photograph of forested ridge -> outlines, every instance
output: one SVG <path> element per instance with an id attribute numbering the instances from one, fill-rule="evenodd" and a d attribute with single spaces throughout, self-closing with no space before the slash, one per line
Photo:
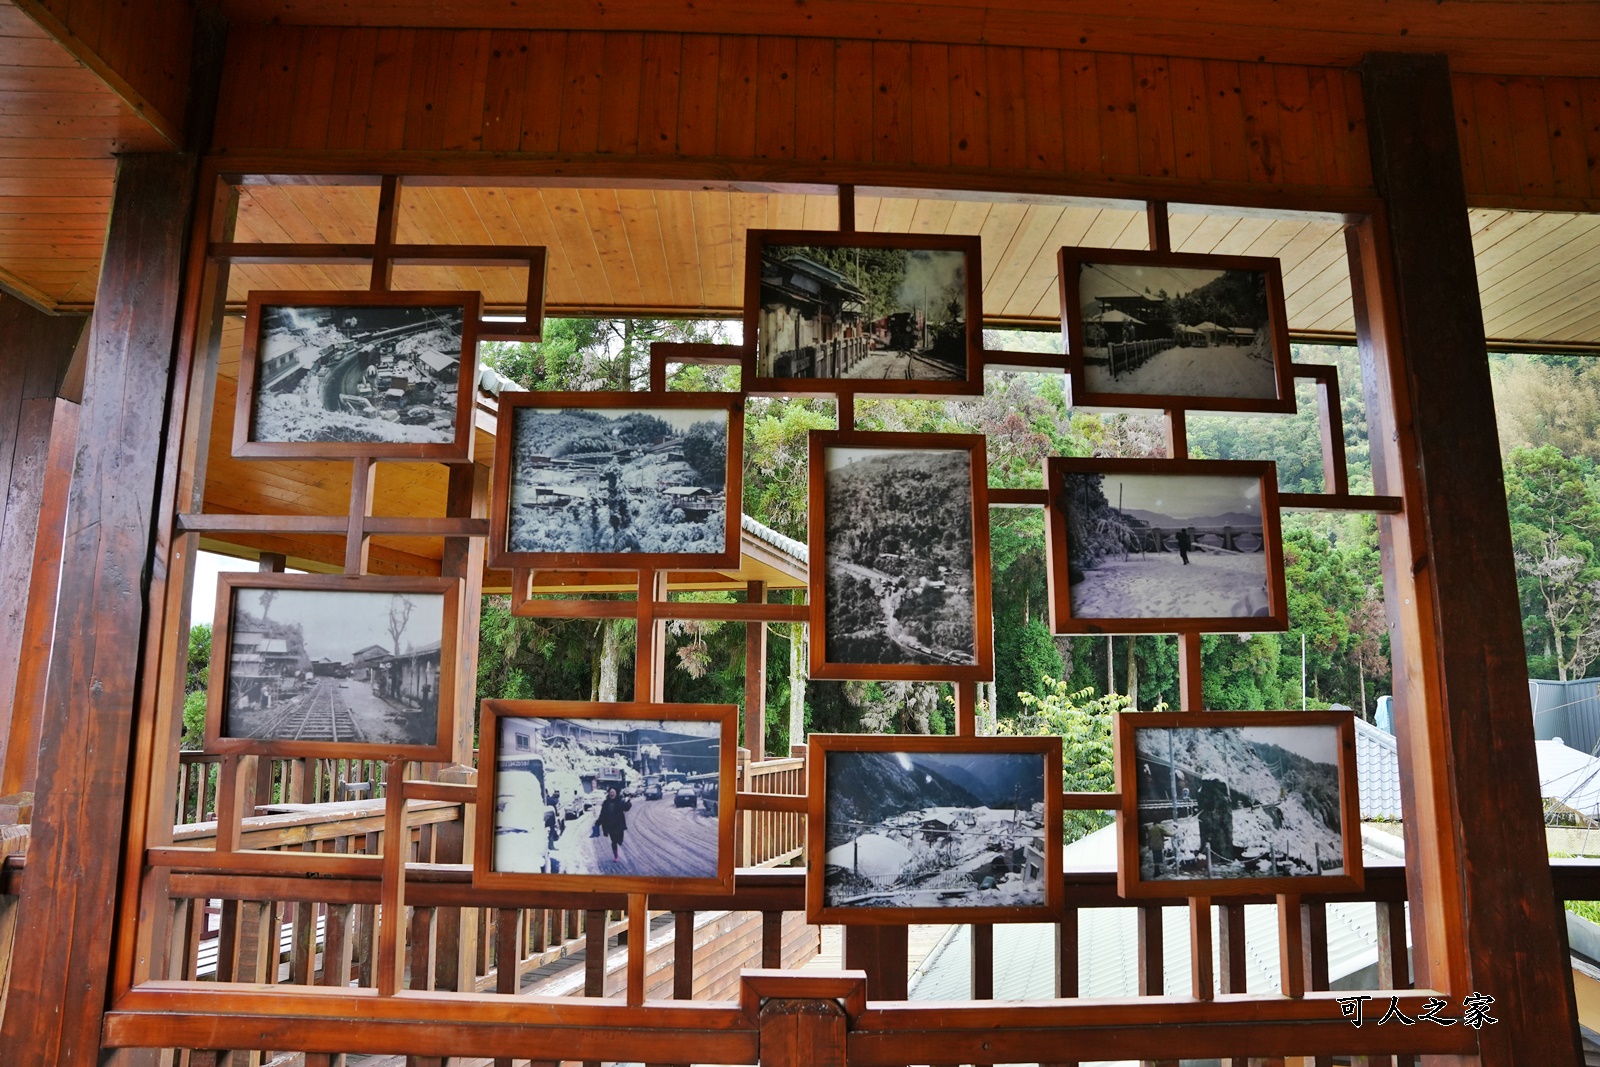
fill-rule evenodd
<path id="1" fill-rule="evenodd" d="M 829 447 L 825 451 L 824 546 L 825 568 L 826 659 L 831 663 L 872 664 L 972 664 L 976 662 L 976 619 L 972 504 L 973 496 L 971 455 L 965 449 L 917 449 Z"/>

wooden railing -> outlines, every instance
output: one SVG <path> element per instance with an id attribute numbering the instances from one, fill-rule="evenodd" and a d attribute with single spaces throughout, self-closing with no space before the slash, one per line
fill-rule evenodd
<path id="1" fill-rule="evenodd" d="M 263 759 L 258 762 L 253 793 L 258 805 L 273 803 L 327 803 L 361 799 L 374 799 L 383 797 L 384 762 L 380 760 L 334 759 Z M 180 752 L 174 821 L 177 826 L 210 821 L 216 819 L 216 802 L 221 756 L 193 751 Z"/>
<path id="2" fill-rule="evenodd" d="M 739 867 L 781 866 L 795 862 L 801 858 L 805 841 L 805 817 L 797 812 L 762 810 L 746 810 L 741 813 L 742 825 L 740 841 Z M 806 790 L 805 759 L 796 757 L 775 759 L 744 764 L 741 790 L 747 793 L 804 797 Z"/>

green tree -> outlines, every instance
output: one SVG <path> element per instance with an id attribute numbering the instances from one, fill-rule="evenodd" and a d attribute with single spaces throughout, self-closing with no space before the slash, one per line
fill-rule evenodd
<path id="1" fill-rule="evenodd" d="M 1600 498 L 1591 482 L 1592 469 L 1587 462 L 1565 456 L 1554 446 L 1513 449 L 1507 458 L 1504 475 L 1530 671 L 1536 674 L 1554 673 L 1562 680 L 1581 676 L 1600 654 L 1600 556 L 1595 543 L 1600 534 Z"/>
<path id="2" fill-rule="evenodd" d="M 999 722 L 997 732 L 1003 736 L 1060 736 L 1063 743 L 1063 787 L 1065 791 L 1113 793 L 1115 782 L 1112 735 L 1115 713 L 1128 710 L 1127 698 L 1116 695 L 1095 697 L 1090 689 L 1071 690 L 1066 682 L 1045 676 L 1041 681 L 1041 693 L 1024 692 L 1021 696 L 1024 712 L 1014 720 Z M 1113 821 L 1111 811 L 1069 811 L 1064 813 L 1064 839 L 1070 843 Z"/>
<path id="3" fill-rule="evenodd" d="M 185 678 L 185 696 L 182 713 L 183 726 L 180 745 L 183 750 L 198 750 L 203 742 L 212 649 L 212 626 L 202 623 L 191 626 L 188 637 Z"/>

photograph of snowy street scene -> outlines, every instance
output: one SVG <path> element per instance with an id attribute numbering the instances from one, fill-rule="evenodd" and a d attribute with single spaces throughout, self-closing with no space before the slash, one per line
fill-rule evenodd
<path id="1" fill-rule="evenodd" d="M 465 306 L 267 305 L 261 307 L 255 349 L 254 410 L 248 413 L 251 442 L 309 442 L 447 444 L 456 440 L 465 312 Z"/>
<path id="2" fill-rule="evenodd" d="M 1065 518 L 1071 618 L 1078 620 L 1141 619 L 1253 618 L 1271 615 L 1269 559 L 1262 508 L 1263 482 L 1261 476 L 1182 473 L 1146 474 L 1064 469 L 1054 504 Z"/>
<path id="3" fill-rule="evenodd" d="M 503 874 L 590 875 L 705 879 L 719 877 L 719 819 L 722 722 L 698 720 L 533 717 L 507 715 L 496 719 L 493 845 L 493 871 Z"/>
<path id="4" fill-rule="evenodd" d="M 274 588 L 233 587 L 233 607 L 227 633 L 227 681 L 222 736 L 260 740 L 393 745 L 432 745 L 437 744 L 445 597 L 441 594 Z"/>
<path id="5" fill-rule="evenodd" d="M 505 550 L 512 553 L 625 553 L 723 554 L 727 546 L 727 526 L 730 414 L 726 408 L 660 407 L 518 407 L 512 412 Z"/>
<path id="6" fill-rule="evenodd" d="M 976 664 L 976 629 L 972 459 L 967 450 L 827 447 L 824 456 L 825 647 L 826 661 L 844 664 Z"/>
<path id="7" fill-rule="evenodd" d="M 1135 728 L 1140 880 L 1164 880 L 1277 878 L 1345 874 L 1339 758 L 1340 727 L 1331 724 L 1298 726 Z"/>
<path id="8" fill-rule="evenodd" d="M 1082 328 L 1085 385 L 1089 392 L 1170 396 L 1275 399 L 1279 394 L 1274 336 L 1265 270 L 1210 269 L 1081 261 L 1078 265 L 1078 299 Z"/>
<path id="9" fill-rule="evenodd" d="M 966 378 L 968 363 L 967 254 L 960 249 L 914 249 L 849 245 L 762 244 L 760 248 L 759 312 L 756 323 L 756 377 L 766 379 L 853 379 L 960 380 Z"/>
<path id="10" fill-rule="evenodd" d="M 834 751 L 826 752 L 824 795 L 825 846 L 822 905 L 829 908 L 1045 907 L 1047 756 L 1042 753 L 962 751 Z"/>

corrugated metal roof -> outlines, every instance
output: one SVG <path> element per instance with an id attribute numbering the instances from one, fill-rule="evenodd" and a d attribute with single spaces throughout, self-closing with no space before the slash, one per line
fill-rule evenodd
<path id="1" fill-rule="evenodd" d="M 1398 761 L 1397 740 L 1391 735 L 1357 717 L 1355 721 L 1355 730 L 1358 782 L 1361 816 L 1363 820 L 1402 820 L 1402 809 Z"/>
<path id="2" fill-rule="evenodd" d="M 1083 909 L 1079 913 L 1079 995 L 1096 999 L 1138 996 L 1136 908 Z M 1055 934 L 1051 925 L 1020 924 L 995 926 L 995 997 L 999 1000 L 1051 999 L 1055 994 Z M 1370 987 L 1377 956 L 1377 918 L 1375 905 L 1367 901 L 1327 905 L 1330 985 L 1335 989 Z M 912 1000 L 962 1000 L 970 997 L 970 926 L 960 925 L 913 978 L 910 996 Z M 1269 994 L 1279 991 L 1277 908 L 1270 905 L 1250 905 L 1245 908 L 1247 989 L 1250 993 Z M 1190 942 L 1187 909 L 1172 907 L 1162 909 L 1165 990 L 1180 996 L 1189 993 Z M 1067 870 L 1114 870 L 1116 828 L 1111 825 L 1065 847 L 1064 859 Z M 1375 841 L 1373 831 L 1364 832 L 1364 862 L 1371 867 L 1398 863 L 1399 839 Z M 1213 911 L 1213 974 L 1220 973 L 1219 944 L 1220 917 Z"/>
<path id="3" fill-rule="evenodd" d="M 808 546 L 784 535 L 762 524 L 747 514 L 741 514 L 741 529 L 802 563 L 808 563 Z"/>

